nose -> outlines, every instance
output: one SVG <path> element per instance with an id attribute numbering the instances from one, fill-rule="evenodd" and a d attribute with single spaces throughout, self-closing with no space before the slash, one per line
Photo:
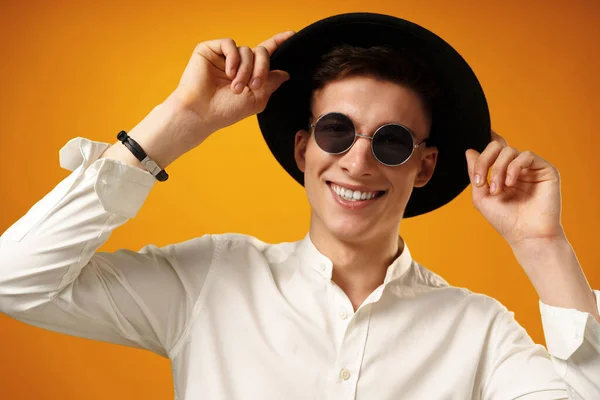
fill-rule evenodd
<path id="1" fill-rule="evenodd" d="M 352 146 L 339 160 L 340 167 L 350 176 L 355 177 L 370 176 L 374 174 L 376 168 L 377 162 L 372 153 L 371 146 L 371 137 L 364 135 L 357 135 L 355 142 Z"/>

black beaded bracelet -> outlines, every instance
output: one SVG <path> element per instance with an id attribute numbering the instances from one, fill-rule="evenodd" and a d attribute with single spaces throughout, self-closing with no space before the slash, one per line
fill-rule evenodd
<path id="1" fill-rule="evenodd" d="M 168 175 L 166 171 L 158 166 L 155 161 L 148 157 L 147 155 L 140 145 L 133 139 L 127 135 L 126 131 L 122 130 L 117 134 L 117 139 L 122 142 L 124 146 L 128 148 L 132 153 L 146 168 L 158 181 L 165 181 L 168 179 Z"/>

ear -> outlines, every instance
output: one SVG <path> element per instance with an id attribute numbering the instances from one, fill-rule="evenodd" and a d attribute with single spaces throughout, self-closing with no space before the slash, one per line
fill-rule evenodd
<path id="1" fill-rule="evenodd" d="M 431 147 L 425 147 L 420 157 L 420 162 L 419 171 L 415 178 L 414 187 L 420 188 L 426 185 L 433 175 L 437 160 L 438 152 L 438 148 L 433 146 Z"/>
<path id="2" fill-rule="evenodd" d="M 295 136 L 295 143 L 294 154 L 296 163 L 300 171 L 304 173 L 305 171 L 305 158 L 306 150 L 310 136 L 309 132 L 305 130 L 299 130 Z"/>

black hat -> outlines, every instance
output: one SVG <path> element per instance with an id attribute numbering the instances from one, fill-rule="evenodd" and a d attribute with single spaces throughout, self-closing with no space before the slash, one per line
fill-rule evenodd
<path id="1" fill-rule="evenodd" d="M 430 69 L 439 91 L 432 117 L 432 127 L 427 145 L 435 145 L 439 151 L 436 168 L 430 181 L 423 188 L 414 188 L 403 217 L 410 217 L 426 213 L 444 205 L 460 194 L 470 183 L 464 151 L 471 148 L 481 152 L 491 140 L 491 132 L 489 111 L 481 85 L 467 63 L 449 44 L 427 29 L 408 21 L 391 16 L 371 13 L 350 13 L 333 16 L 316 22 L 301 30 L 283 43 L 271 56 L 271 70 L 284 70 L 290 74 L 290 80 L 286 82 L 272 94 L 264 111 L 258 114 L 258 122 L 267 145 L 279 163 L 299 184 L 304 184 L 304 175 L 297 167 L 294 156 L 294 138 L 297 131 L 308 128 L 312 76 L 323 55 L 337 45 L 344 44 L 365 48 L 384 45 L 415 56 Z"/>

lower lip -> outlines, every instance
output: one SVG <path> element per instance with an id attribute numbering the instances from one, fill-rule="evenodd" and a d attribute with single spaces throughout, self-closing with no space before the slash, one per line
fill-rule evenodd
<path id="1" fill-rule="evenodd" d="M 337 195 L 333 189 L 330 184 L 326 184 L 329 188 L 332 195 L 338 204 L 347 209 L 352 210 L 357 210 L 362 209 L 371 205 L 385 195 L 385 193 L 379 196 L 368 200 L 354 201 L 347 200 Z"/>

